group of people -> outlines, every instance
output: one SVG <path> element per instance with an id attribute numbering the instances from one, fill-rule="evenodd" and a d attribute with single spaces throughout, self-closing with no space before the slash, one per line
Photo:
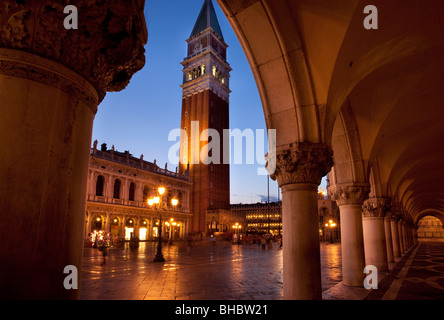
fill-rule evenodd
<path id="1" fill-rule="evenodd" d="M 278 249 L 281 249 L 283 244 L 282 240 L 282 236 L 279 235 L 279 236 L 268 234 L 265 235 L 250 235 L 243 238 L 243 243 L 250 245 L 252 245 L 256 244 L 257 246 L 261 246 L 262 251 L 263 250 L 270 249 L 274 249 L 275 244 L 277 244 Z"/>

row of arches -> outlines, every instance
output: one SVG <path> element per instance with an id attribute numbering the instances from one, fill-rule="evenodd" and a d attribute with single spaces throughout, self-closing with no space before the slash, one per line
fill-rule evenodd
<path id="1" fill-rule="evenodd" d="M 114 199 L 123 199 L 123 194 L 128 195 L 126 200 L 133 201 L 142 201 L 143 203 L 147 203 L 147 200 L 151 197 L 157 194 L 157 189 L 153 186 L 141 183 L 137 184 L 137 183 L 133 181 L 128 181 L 125 185 L 120 178 L 108 178 L 108 182 L 106 180 L 104 175 L 98 174 L 95 180 L 95 195 L 99 197 L 104 197 L 108 196 Z M 186 208 L 185 196 L 183 191 L 171 188 L 167 188 L 165 197 L 166 197 L 167 204 L 171 202 L 171 199 L 176 198 L 179 200 L 178 204 L 178 208 Z M 112 183 L 111 195 L 106 193 L 106 187 L 109 182 L 111 185 Z M 139 200 L 136 193 L 142 191 Z M 127 188 L 127 193 L 124 192 L 124 188 Z M 141 189 L 138 191 L 139 187 Z"/>
<path id="2" fill-rule="evenodd" d="M 115 244 L 119 241 L 128 241 L 134 238 L 143 241 L 155 240 L 159 235 L 159 226 L 162 222 L 162 239 L 183 240 L 186 233 L 187 223 L 185 219 L 172 216 L 165 217 L 161 219 L 159 217 L 147 216 L 119 215 L 115 215 L 107 213 L 103 213 L 87 212 L 86 218 L 85 237 L 87 245 L 91 245 L 91 238 L 96 236 L 99 233 Z"/>

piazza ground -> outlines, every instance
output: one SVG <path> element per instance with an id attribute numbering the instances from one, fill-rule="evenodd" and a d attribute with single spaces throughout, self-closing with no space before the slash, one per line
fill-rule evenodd
<path id="1" fill-rule="evenodd" d="M 273 249 L 262 250 L 259 245 L 232 245 L 227 242 L 220 242 L 214 247 L 208 242 L 197 242 L 189 251 L 179 243 L 172 246 L 165 246 L 163 251 L 166 263 L 153 263 L 156 246 L 153 242 L 141 243 L 139 249 L 130 249 L 128 245 L 124 248 L 111 248 L 105 265 L 102 265 L 102 257 L 100 252 L 93 248 L 85 248 L 82 278 L 81 299 L 123 300 L 283 300 L 282 261 L 282 251 L 275 245 Z M 378 290 L 368 290 L 361 288 L 350 288 L 342 285 L 341 254 L 341 243 L 321 244 L 322 286 L 324 300 L 355 300 L 440 299 L 444 298 L 444 242 L 421 242 L 390 267 L 392 271 L 380 275 Z"/>

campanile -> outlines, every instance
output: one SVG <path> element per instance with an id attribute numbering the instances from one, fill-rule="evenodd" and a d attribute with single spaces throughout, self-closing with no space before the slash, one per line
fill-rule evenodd
<path id="1" fill-rule="evenodd" d="M 183 85 L 181 125 L 182 132 L 180 144 L 180 169 L 182 173 L 189 169 L 190 178 L 193 183 L 190 199 L 190 205 L 193 215 L 191 231 L 206 232 L 206 211 L 216 209 L 230 209 L 230 199 L 229 164 L 224 164 L 223 153 L 223 129 L 229 129 L 229 80 L 231 68 L 226 60 L 227 45 L 224 40 L 220 26 L 211 0 L 205 0 L 189 39 L 186 40 L 188 47 L 187 57 L 183 61 Z"/>

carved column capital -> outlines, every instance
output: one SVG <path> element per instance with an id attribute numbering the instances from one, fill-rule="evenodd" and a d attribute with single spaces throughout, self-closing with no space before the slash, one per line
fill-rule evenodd
<path id="1" fill-rule="evenodd" d="M 384 218 L 391 207 L 391 200 L 388 198 L 370 198 L 363 202 L 364 203 L 362 207 L 363 215 L 365 217 L 375 217 Z"/>
<path id="2" fill-rule="evenodd" d="M 339 185 L 335 185 L 328 188 L 328 191 L 331 197 L 339 206 L 344 205 L 362 205 L 369 195 L 370 189 L 370 185 L 365 183 L 361 184 Z"/>
<path id="3" fill-rule="evenodd" d="M 333 154 L 331 149 L 325 144 L 304 143 L 297 143 L 288 149 L 282 151 L 276 152 L 275 162 L 275 171 L 269 175 L 273 180 L 277 180 L 280 187 L 289 184 L 294 184 L 307 183 L 319 185 L 323 176 L 325 176 L 331 169 L 333 165 Z M 270 154 L 267 158 L 270 159 Z"/>
<path id="4" fill-rule="evenodd" d="M 0 48 L 5 48 L 23 51 L 43 57 L 59 63 L 81 75 L 96 88 L 99 97 L 98 104 L 103 99 L 107 91 L 119 91 L 125 88 L 134 73 L 141 69 L 145 64 L 144 45 L 147 41 L 147 32 L 143 13 L 144 1 L 140 0 L 131 0 L 127 1 L 115 0 L 100 1 L 96 0 L 81 0 L 75 1 L 75 5 L 78 10 L 78 29 L 65 30 L 64 19 L 68 16 L 63 12 L 67 1 L 57 0 L 23 1 L 4 0 L 0 4 Z"/>

